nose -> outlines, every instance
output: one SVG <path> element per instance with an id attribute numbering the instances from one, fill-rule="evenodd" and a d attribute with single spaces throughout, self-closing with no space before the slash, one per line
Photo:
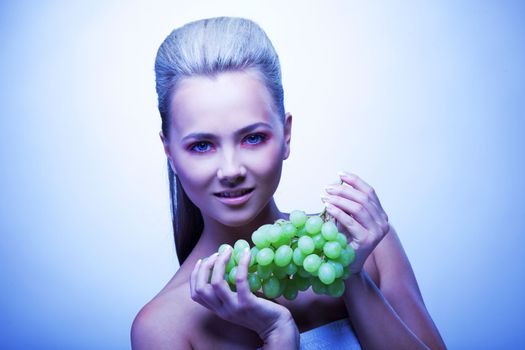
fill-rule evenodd
<path id="1" fill-rule="evenodd" d="M 240 164 L 234 155 L 232 154 L 227 156 L 223 157 L 223 160 L 218 168 L 217 172 L 217 176 L 219 180 L 224 186 L 233 187 L 241 183 L 245 179 L 247 171 L 244 165 Z"/>

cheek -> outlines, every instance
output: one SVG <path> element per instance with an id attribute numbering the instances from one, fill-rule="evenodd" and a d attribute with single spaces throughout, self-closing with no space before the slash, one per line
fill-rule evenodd
<path id="1" fill-rule="evenodd" d="M 280 145 L 276 144 L 268 148 L 266 152 L 259 152 L 251 157 L 249 157 L 249 165 L 247 164 L 251 173 L 258 177 L 258 181 L 268 185 L 272 185 L 279 182 L 282 165 L 282 150 Z"/>
<path id="2" fill-rule="evenodd" d="M 207 188 L 216 175 L 216 169 L 211 166 L 210 162 L 197 159 L 191 159 L 180 157 L 180 161 L 175 163 L 175 168 L 176 168 L 178 177 L 186 193 L 192 201 L 196 204 L 199 202 L 199 196 L 202 195 L 203 189 Z"/>

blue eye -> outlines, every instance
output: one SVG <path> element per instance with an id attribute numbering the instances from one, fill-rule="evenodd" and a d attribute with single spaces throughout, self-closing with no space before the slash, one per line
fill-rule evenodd
<path id="1" fill-rule="evenodd" d="M 265 136 L 262 134 L 254 134 L 250 135 L 245 139 L 247 143 L 253 145 L 258 144 L 264 141 L 265 140 Z"/>
<path id="2" fill-rule="evenodd" d="M 201 153 L 207 152 L 210 148 L 210 143 L 208 142 L 199 142 L 194 144 L 189 148 L 193 151 Z"/>

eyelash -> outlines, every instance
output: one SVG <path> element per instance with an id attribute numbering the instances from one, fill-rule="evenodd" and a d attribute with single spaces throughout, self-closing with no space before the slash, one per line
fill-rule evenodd
<path id="1" fill-rule="evenodd" d="M 247 143 L 251 146 L 254 146 L 262 143 L 266 141 L 267 137 L 265 134 L 257 133 L 255 134 L 251 134 L 247 136 L 244 140 L 246 140 L 255 136 L 258 137 L 258 142 L 254 143 Z M 199 141 L 189 146 L 189 150 L 192 152 L 199 153 L 206 153 L 209 151 L 207 150 L 202 150 L 200 151 L 196 150 L 196 147 L 201 145 L 211 145 L 211 143 L 207 141 Z"/>

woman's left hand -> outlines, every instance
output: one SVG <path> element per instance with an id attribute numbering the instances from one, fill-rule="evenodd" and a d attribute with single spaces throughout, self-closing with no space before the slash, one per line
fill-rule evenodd
<path id="1" fill-rule="evenodd" d="M 356 175 L 344 172 L 339 174 L 343 183 L 339 185 L 331 185 L 326 188 L 327 195 L 323 195 L 322 199 L 326 206 L 327 212 L 336 219 L 337 226 L 338 230 L 346 235 L 351 245 L 355 251 L 355 260 L 349 267 L 351 273 L 357 273 L 361 271 L 366 260 L 373 250 L 388 232 L 389 228 L 388 218 L 382 207 L 378 198 L 373 188 Z"/>

